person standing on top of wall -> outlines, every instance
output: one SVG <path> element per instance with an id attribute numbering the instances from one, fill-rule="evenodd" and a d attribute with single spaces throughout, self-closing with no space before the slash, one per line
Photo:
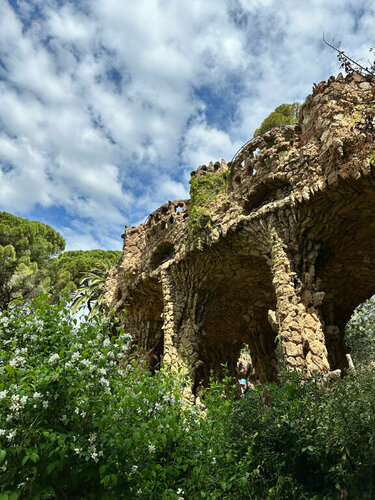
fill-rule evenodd
<path id="1" fill-rule="evenodd" d="M 246 399 L 248 399 L 249 395 L 250 392 L 255 390 L 249 385 L 249 384 L 246 379 L 242 379 L 240 380 L 241 392 L 241 398 Z"/>

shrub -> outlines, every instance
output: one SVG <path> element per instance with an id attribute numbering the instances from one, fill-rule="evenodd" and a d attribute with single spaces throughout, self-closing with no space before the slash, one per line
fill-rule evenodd
<path id="1" fill-rule="evenodd" d="M 335 499 L 346 492 L 351 499 L 370 499 L 375 497 L 375 375 L 369 371 L 360 371 L 336 382 L 323 380 L 318 377 L 305 380 L 297 374 L 285 376 L 281 383 L 258 388 L 247 400 L 236 401 L 229 377 L 220 382 L 212 381 L 204 396 L 205 409 L 201 410 L 185 403 L 180 394 L 183 385 L 190 382 L 185 376 L 163 369 L 154 374 L 123 363 L 130 340 L 122 328 L 99 315 L 78 321 L 63 304 L 51 306 L 43 295 L 28 310 L 20 303 L 0 317 L 0 499 L 32 498 L 127 499 L 247 499 Z"/>
<path id="2" fill-rule="evenodd" d="M 113 324 L 99 315 L 78 321 L 63 304 L 50 306 L 47 297 L 42 296 L 27 310 L 21 303 L 0 317 L 0 486 L 1 498 L 123 498 L 169 499 L 196 498 L 226 498 L 223 493 L 243 487 L 233 487 L 232 469 L 222 471 L 234 461 L 225 437 L 231 404 L 219 383 L 206 393 L 207 410 L 203 413 L 182 401 L 180 388 L 189 381 L 181 375 L 162 370 L 153 376 L 147 371 L 119 365 L 131 339 L 117 326 L 117 336 L 112 336 Z"/>
<path id="3" fill-rule="evenodd" d="M 236 450 L 239 455 L 244 455 L 251 444 L 250 470 L 257 466 L 261 472 L 252 492 L 256 498 L 298 499 L 339 499 L 340 491 L 348 493 L 348 498 L 361 500 L 375 498 L 375 395 L 374 388 L 375 376 L 371 371 L 361 371 L 334 383 L 312 378 L 305 380 L 296 374 L 288 375 L 281 386 L 272 385 L 261 391 L 252 393 L 249 401 L 240 401 L 233 410 L 231 422 L 231 441 L 237 443 Z"/>

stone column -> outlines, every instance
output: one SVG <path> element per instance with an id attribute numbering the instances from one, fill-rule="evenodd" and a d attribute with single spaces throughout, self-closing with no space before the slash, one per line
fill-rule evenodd
<path id="1" fill-rule="evenodd" d="M 163 312 L 164 350 L 163 363 L 173 369 L 189 376 L 191 380 L 191 386 L 184 388 L 183 393 L 184 397 L 190 401 L 194 402 L 193 390 L 195 379 L 195 373 L 197 369 L 202 363 L 199 359 L 198 351 L 199 347 L 199 332 L 200 328 L 197 323 L 198 311 L 200 308 L 198 302 L 198 294 L 194 280 L 184 280 L 182 276 L 169 270 L 163 270 L 161 278 L 164 300 L 164 308 Z"/>
<path id="2" fill-rule="evenodd" d="M 325 374 L 329 372 L 329 364 L 322 323 L 317 310 L 312 307 L 307 308 L 296 289 L 295 280 L 295 274 L 292 270 L 291 262 L 285 250 L 286 246 L 275 230 L 272 235 L 272 253 L 270 264 L 273 280 L 272 280 L 277 300 L 275 313 L 270 312 L 270 322 L 276 323 L 286 365 L 289 370 L 305 371 L 309 376 L 315 369 Z"/>

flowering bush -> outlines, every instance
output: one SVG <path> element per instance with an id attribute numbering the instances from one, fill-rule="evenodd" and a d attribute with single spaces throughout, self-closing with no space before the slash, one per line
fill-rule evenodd
<path id="1" fill-rule="evenodd" d="M 182 401 L 179 388 L 187 380 L 162 370 L 155 375 L 131 366 L 120 366 L 129 344 L 130 336 L 117 326 L 117 335 L 113 335 L 113 319 L 108 321 L 99 316 L 77 321 L 63 305 L 50 306 L 46 297 L 40 297 L 29 309 L 19 304 L 0 318 L 0 498 L 105 498 L 144 498 L 148 499 L 225 498 L 222 494 L 229 487 L 220 469 L 234 459 L 225 440 L 225 424 L 230 406 L 218 384 L 207 395 L 207 410 L 203 413 Z"/>
<path id="2" fill-rule="evenodd" d="M 0 317 L 0 500 L 63 498 L 173 500 L 200 499 L 325 499 L 336 498 L 340 490 L 355 499 L 374 498 L 375 428 L 375 376 L 371 371 L 359 372 L 336 382 L 304 381 L 298 375 L 290 376 L 282 384 L 256 389 L 248 400 L 235 400 L 229 378 L 220 383 L 213 381 L 204 394 L 205 410 L 184 403 L 181 386 L 189 381 L 182 375 L 173 374 L 164 369 L 153 375 L 145 370 L 120 362 L 125 357 L 131 338 L 113 320 L 97 316 L 77 321 L 63 305 L 50 306 L 47 297 L 41 297 L 28 308 L 19 303 Z"/>

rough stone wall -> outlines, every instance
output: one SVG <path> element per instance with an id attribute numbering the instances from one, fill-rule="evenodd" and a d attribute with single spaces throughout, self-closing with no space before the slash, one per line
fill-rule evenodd
<path id="1" fill-rule="evenodd" d="M 121 263 L 107 276 L 106 305 L 119 311 L 126 305 L 129 312 L 129 326 L 142 355 L 152 369 L 162 362 L 191 372 L 194 387 L 207 380 L 211 370 L 220 375 L 224 362 L 235 376 L 239 373 L 237 364 L 243 344 L 249 344 L 255 373 L 261 382 L 273 380 L 277 377 L 276 343 L 280 343 L 286 366 L 294 370 L 329 372 L 348 368 L 348 350 L 344 341 L 344 327 L 355 307 L 375 292 L 375 188 L 374 169 L 370 160 L 374 145 L 352 131 L 353 122 L 361 117 L 361 110 L 374 105 L 373 89 L 357 75 L 344 78 L 340 75 L 317 85 L 302 107 L 299 124 L 275 128 L 249 142 L 228 166 L 224 161 L 200 167 L 191 175 L 194 179 L 221 174 L 228 170 L 224 194 L 217 197 L 212 203 L 208 224 L 202 227 L 198 242 L 189 229 L 190 200 L 170 201 L 151 214 L 143 225 L 126 229 Z"/>

